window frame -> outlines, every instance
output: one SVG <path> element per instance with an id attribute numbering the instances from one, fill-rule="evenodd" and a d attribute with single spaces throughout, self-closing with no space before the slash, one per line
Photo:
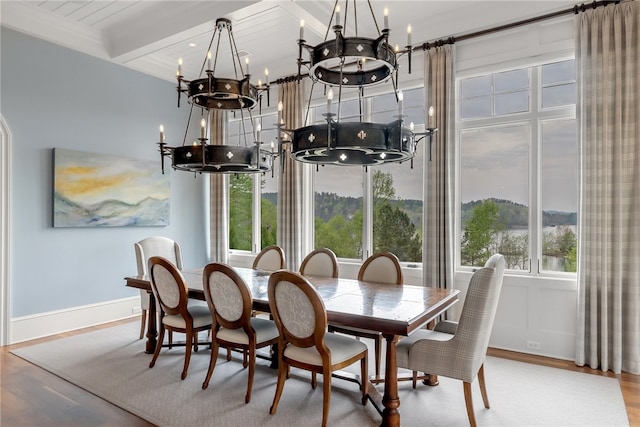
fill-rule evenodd
<path id="1" fill-rule="evenodd" d="M 564 56 L 556 56 L 544 59 L 538 59 L 530 63 L 514 62 L 510 68 L 509 63 L 491 67 L 483 67 L 477 70 L 470 70 L 456 75 L 455 89 L 456 99 L 455 126 L 456 170 L 455 187 L 456 197 L 454 229 L 455 249 L 455 271 L 473 272 L 478 267 L 462 265 L 461 254 L 462 231 L 461 168 L 461 136 L 464 131 L 494 127 L 528 124 L 530 129 L 529 148 L 528 230 L 529 238 L 528 246 L 529 270 L 508 270 L 510 275 L 529 277 L 575 278 L 577 273 L 546 270 L 542 270 L 543 247 L 542 202 L 542 126 L 545 121 L 576 119 L 576 104 L 572 104 L 542 108 L 543 89 L 549 86 L 542 83 L 542 67 L 547 64 L 575 60 L 575 55 L 571 53 Z M 495 115 L 493 104 L 491 109 L 492 115 L 488 117 L 461 119 L 461 80 L 525 68 L 530 69 L 530 88 L 529 111 L 524 112 Z M 552 85 L 562 84 L 557 82 Z"/>

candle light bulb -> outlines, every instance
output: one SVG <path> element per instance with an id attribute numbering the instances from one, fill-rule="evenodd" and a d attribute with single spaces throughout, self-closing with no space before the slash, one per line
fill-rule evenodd
<path id="1" fill-rule="evenodd" d="M 412 40 L 411 41 L 412 33 L 412 26 L 409 24 L 407 27 L 407 46 L 411 46 Z"/>
<path id="2" fill-rule="evenodd" d="M 428 110 L 429 121 L 428 119 L 429 128 L 434 128 L 434 115 L 435 111 L 433 106 L 430 106 Z"/>
<path id="3" fill-rule="evenodd" d="M 341 6 L 337 5 L 335 11 L 335 17 L 336 17 L 335 21 L 335 25 L 341 25 L 340 11 L 340 7 Z"/>
<path id="4" fill-rule="evenodd" d="M 162 124 L 159 126 L 160 138 L 160 143 L 164 143 L 164 126 Z"/>
<path id="5" fill-rule="evenodd" d="M 180 76 L 182 75 L 182 66 L 183 62 L 182 58 L 179 58 L 178 61 L 178 66 L 177 75 Z"/>
<path id="6" fill-rule="evenodd" d="M 249 68 L 249 57 L 246 57 L 245 59 L 246 71 L 246 75 L 250 75 Z"/>
<path id="7" fill-rule="evenodd" d="M 204 140 L 206 133 L 206 122 L 205 118 L 202 118 L 200 123 L 201 125 L 201 138 L 203 138 Z"/>
<path id="8" fill-rule="evenodd" d="M 207 56 L 207 65 L 209 70 L 211 70 L 211 62 L 212 56 L 211 51 L 208 51 Z"/>
<path id="9" fill-rule="evenodd" d="M 384 15 L 384 29 L 388 29 L 389 27 L 389 23 L 388 18 L 389 10 L 386 6 L 383 11 Z"/>
<path id="10" fill-rule="evenodd" d="M 266 80 L 266 84 L 268 87 L 269 83 L 269 72 L 268 68 L 265 68 L 264 72 Z"/>
<path id="11" fill-rule="evenodd" d="M 279 127 L 283 122 L 282 117 L 283 105 L 282 101 L 279 101 L 278 104 L 277 108 L 278 112 L 277 117 L 278 121 L 277 124 Z M 278 137 L 279 139 L 281 135 L 278 135 Z"/>
<path id="12" fill-rule="evenodd" d="M 415 127 L 414 122 L 410 122 L 410 126 L 409 126 L 411 131 L 414 131 Z"/>
<path id="13" fill-rule="evenodd" d="M 304 40 L 304 30 L 305 22 L 303 18 L 300 22 L 300 32 L 299 36 L 300 40 Z"/>
<path id="14" fill-rule="evenodd" d="M 398 116 L 401 117 L 402 117 L 403 109 L 403 95 L 402 91 L 399 91 L 397 95 L 398 101 Z"/>
<path id="15" fill-rule="evenodd" d="M 396 42 L 394 49 L 394 50 L 396 53 L 400 51 L 399 43 L 398 45 Z"/>
<path id="16" fill-rule="evenodd" d="M 332 102 L 334 94 L 332 89 L 330 89 L 327 94 L 327 112 L 330 113 L 331 113 L 332 106 Z"/>

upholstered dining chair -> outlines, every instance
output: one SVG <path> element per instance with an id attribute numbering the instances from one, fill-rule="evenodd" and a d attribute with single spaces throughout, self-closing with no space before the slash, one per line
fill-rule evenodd
<path id="1" fill-rule="evenodd" d="M 396 255 L 390 252 L 379 252 L 372 255 L 365 260 L 361 266 L 358 273 L 358 280 L 368 282 L 372 282 L 399 285 L 403 285 L 403 275 L 399 260 Z M 383 338 L 380 332 L 363 329 L 329 325 L 329 331 L 342 333 L 364 338 L 374 339 L 375 363 L 375 372 L 376 376 L 380 376 L 381 356 Z"/>
<path id="2" fill-rule="evenodd" d="M 332 372 L 360 361 L 361 365 L 361 401 L 364 406 L 367 401 L 367 366 L 368 350 L 365 344 L 351 338 L 327 332 L 327 315 L 323 301 L 315 289 L 305 277 L 297 273 L 285 270 L 281 270 L 271 274 L 268 284 L 268 294 L 270 309 L 279 332 L 278 349 L 278 377 L 275 395 L 269 414 L 275 414 L 291 366 L 317 373 L 323 374 L 323 406 L 322 427 L 327 425 L 330 403 Z"/>
<path id="3" fill-rule="evenodd" d="M 339 274 L 339 269 L 336 255 L 331 249 L 325 248 L 321 248 L 312 251 L 304 258 L 300 266 L 299 271 L 303 276 L 332 277 L 337 278 Z"/>
<path id="4" fill-rule="evenodd" d="M 285 268 L 285 255 L 283 249 L 276 245 L 272 245 L 261 250 L 256 257 L 253 262 L 252 268 L 268 271 L 274 271 Z"/>
<path id="5" fill-rule="evenodd" d="M 212 317 L 208 307 L 203 305 L 188 305 L 188 288 L 183 276 L 176 266 L 166 258 L 154 256 L 148 259 L 148 269 L 152 290 L 161 310 L 158 342 L 149 368 L 153 368 L 161 350 L 164 339 L 165 330 L 186 334 L 184 367 L 181 376 L 181 380 L 186 378 L 191 355 L 192 346 L 197 353 L 198 347 L 198 332 L 211 329 Z"/>
<path id="6" fill-rule="evenodd" d="M 485 408 L 490 408 L 485 384 L 484 369 L 484 362 L 502 286 L 505 264 L 504 256 L 496 253 L 489 258 L 484 267 L 474 272 L 469 284 L 459 321 L 455 322 L 447 321 L 436 324 L 434 330 L 420 329 L 399 342 L 397 346 L 397 363 L 398 367 L 414 370 L 413 386 L 416 387 L 416 372 L 420 371 L 433 375 L 440 375 L 451 378 L 462 380 L 467 413 L 470 425 L 475 427 L 476 423 L 471 392 L 471 384 L 477 376 Z"/>
<path id="7" fill-rule="evenodd" d="M 139 241 L 134 244 L 137 266 L 137 274 L 140 276 L 147 275 L 147 267 L 148 259 L 152 256 L 161 256 L 172 262 L 179 270 L 183 269 L 181 246 L 175 241 L 166 237 L 158 236 L 152 236 Z M 140 339 L 144 338 L 144 333 L 147 319 L 150 299 L 148 292 L 144 290 L 140 290 L 141 318 Z"/>
<path id="8" fill-rule="evenodd" d="M 204 267 L 203 278 L 203 287 L 207 303 L 212 316 L 212 331 L 211 338 L 212 346 L 211 357 L 207 373 L 202 388 L 207 389 L 217 361 L 219 347 L 235 348 L 243 350 L 243 367 L 249 367 L 247 389 L 244 402 L 249 404 L 255 369 L 256 349 L 277 343 L 279 333 L 275 323 L 268 319 L 252 317 L 252 297 L 250 289 L 242 278 L 231 266 L 220 263 L 211 263 Z M 248 361 L 245 359 L 248 352 Z"/>

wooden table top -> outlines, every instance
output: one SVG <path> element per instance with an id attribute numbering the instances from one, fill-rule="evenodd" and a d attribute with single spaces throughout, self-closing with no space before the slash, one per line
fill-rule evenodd
<path id="1" fill-rule="evenodd" d="M 328 321 L 332 324 L 376 330 L 388 335 L 408 335 L 457 302 L 459 291 L 412 285 L 394 285 L 361 281 L 343 278 L 315 277 L 306 277 L 315 287 L 322 298 L 327 311 Z M 270 272 L 245 268 L 234 267 L 251 289 L 255 309 L 262 311 L 269 311 L 267 289 Z M 204 299 L 202 276 L 202 268 L 193 270 L 186 270 L 182 273 L 189 288 L 190 297 Z M 150 290 L 150 282 L 146 276 L 133 276 L 125 278 L 129 287 Z"/>

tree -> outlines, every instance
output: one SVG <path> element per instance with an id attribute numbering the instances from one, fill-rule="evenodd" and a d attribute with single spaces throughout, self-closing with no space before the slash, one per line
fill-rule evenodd
<path id="1" fill-rule="evenodd" d="M 416 232 L 416 225 L 412 223 L 410 217 L 400 206 L 401 201 L 396 199 L 392 174 L 375 171 L 372 178 L 373 196 L 373 209 L 374 213 L 373 224 L 373 242 L 374 252 L 387 251 L 394 253 L 400 259 L 404 261 L 422 262 L 422 235 Z"/>
<path id="2" fill-rule="evenodd" d="M 473 266 L 482 266 L 491 255 L 491 250 L 490 245 L 496 238 L 498 234 L 503 228 L 499 221 L 499 211 L 497 203 L 492 200 L 485 200 L 480 204 L 475 206 L 472 211 L 470 216 L 464 227 L 464 231 L 461 246 L 461 255 L 463 264 Z"/>

